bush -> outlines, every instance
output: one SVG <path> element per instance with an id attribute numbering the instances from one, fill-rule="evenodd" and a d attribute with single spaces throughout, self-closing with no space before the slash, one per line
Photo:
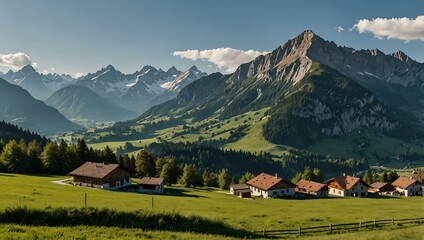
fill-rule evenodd
<path id="1" fill-rule="evenodd" d="M 0 223 L 5 224 L 17 224 L 37 226 L 75 226 L 79 225 L 116 227 L 127 228 L 140 228 L 144 230 L 172 231 L 183 232 L 189 232 L 213 234 L 220 234 L 218 235 L 245 237 L 254 235 L 246 231 L 233 228 L 219 221 L 196 216 L 186 216 L 176 213 L 157 213 L 139 210 L 132 212 L 117 211 L 105 208 L 101 209 L 89 207 L 85 208 L 52 208 L 48 207 L 44 209 L 30 209 L 26 207 L 17 206 L 19 207 L 8 208 L 0 213 Z"/>

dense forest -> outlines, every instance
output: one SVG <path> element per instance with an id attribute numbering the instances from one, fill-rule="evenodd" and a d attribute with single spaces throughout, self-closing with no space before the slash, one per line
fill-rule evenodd
<path id="1" fill-rule="evenodd" d="M 11 140 L 19 141 L 22 139 L 27 143 L 32 142 L 30 141 L 36 140 L 40 145 L 45 146 L 49 140 L 45 137 L 43 137 L 36 133 L 32 132 L 28 130 L 24 130 L 12 124 L 8 123 L 4 121 L 0 121 L 0 139 L 3 139 L 3 141 L 7 142 Z"/>
<path id="2" fill-rule="evenodd" d="M 238 150 L 226 150 L 200 143 L 189 143 L 191 142 L 181 143 L 164 142 L 160 143 L 153 143 L 145 147 L 145 151 L 156 157 L 172 156 L 178 164 L 194 164 L 201 171 L 208 169 L 214 171 L 224 168 L 229 170 L 230 174 L 239 176 L 244 173 L 249 171 L 257 174 L 263 172 L 267 172 L 272 174 L 277 173 L 280 175 L 286 175 L 287 173 L 281 162 L 274 161 L 269 153 L 265 153 L 263 152 L 256 155 L 249 152 Z"/>
<path id="3" fill-rule="evenodd" d="M 282 159 L 284 166 L 290 168 L 295 169 L 299 171 L 303 170 L 305 166 L 309 166 L 312 168 L 319 168 L 326 174 L 337 172 L 342 172 L 351 173 L 357 171 L 361 171 L 369 169 L 369 166 L 367 161 L 363 159 L 359 160 L 351 158 L 347 159 L 313 153 L 302 150 L 290 149 L 288 155 L 284 155 Z"/>

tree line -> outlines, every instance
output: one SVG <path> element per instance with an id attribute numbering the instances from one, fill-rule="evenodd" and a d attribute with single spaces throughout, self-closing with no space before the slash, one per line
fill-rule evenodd
<path id="1" fill-rule="evenodd" d="M 113 151 L 108 147 L 100 151 L 88 147 L 83 139 L 78 139 L 76 143 L 68 144 L 63 140 L 59 143 L 50 141 L 44 146 L 40 142 L 35 139 L 27 143 L 24 139 L 17 141 L 13 139 L 6 143 L 2 140 L 0 140 L 0 172 L 21 173 L 42 173 L 64 175 L 73 170 L 87 161 L 100 162 L 117 163 L 117 158 Z"/>
<path id="2" fill-rule="evenodd" d="M 271 154 L 263 152 L 255 154 L 245 151 L 219 148 L 203 143 L 182 142 L 177 143 L 165 142 L 158 143 L 151 143 L 143 149 L 157 158 L 160 157 L 172 156 L 178 164 L 193 164 L 202 172 L 207 169 L 217 172 L 225 167 L 233 175 L 240 176 L 246 172 L 253 171 L 257 174 L 263 172 L 276 173 L 280 175 L 285 175 L 290 174 L 287 169 L 283 166 L 281 162 L 273 160 Z"/>
<path id="3" fill-rule="evenodd" d="M 116 156 L 114 152 L 107 146 L 101 151 L 88 147 L 83 139 L 79 139 L 74 143 L 68 144 L 63 140 L 59 143 L 53 142 L 49 142 L 43 147 L 37 140 L 33 140 L 28 143 L 23 139 L 18 142 L 14 139 L 6 143 L 0 139 L 0 172 L 16 173 L 45 174 L 50 174 L 65 175 L 80 166 L 87 161 L 95 162 L 118 163 L 132 171 L 134 177 L 163 177 L 171 184 L 179 183 L 187 187 L 198 187 L 202 186 L 211 187 L 219 187 L 223 189 L 227 189 L 231 183 L 239 183 L 239 179 L 226 168 L 215 170 L 200 167 L 193 163 L 186 163 L 177 160 L 174 156 L 170 155 L 161 157 L 155 157 L 151 154 L 145 151 L 139 151 L 136 156 L 127 154 Z M 255 175 L 247 172 L 240 178 L 240 182 L 245 182 Z"/>
<path id="4" fill-rule="evenodd" d="M 24 139 L 24 141 L 28 143 L 33 140 L 35 140 L 43 146 L 47 144 L 48 140 L 47 138 L 36 133 L 28 130 L 24 130 L 21 128 L 17 126 L 10 123 L 8 123 L 3 120 L 4 121 L 0 121 L 0 139 L 3 139 L 3 146 L 5 141 L 6 142 L 7 142 L 14 139 L 14 140 L 19 141 L 20 139 Z"/>
<path id="5" fill-rule="evenodd" d="M 230 184 L 245 183 L 256 175 L 249 172 L 244 173 L 239 179 L 237 175 L 232 175 L 226 167 L 215 171 L 214 170 L 206 169 L 201 170 L 199 167 L 194 164 L 182 163 L 177 164 L 177 162 L 173 156 L 168 156 L 155 158 L 150 154 L 144 151 L 140 151 L 135 157 L 126 155 L 118 157 L 118 160 L 123 166 L 134 171 L 134 177 L 161 177 L 166 179 L 169 185 L 178 183 L 183 185 L 186 187 L 218 187 L 222 189 L 228 189 Z"/>

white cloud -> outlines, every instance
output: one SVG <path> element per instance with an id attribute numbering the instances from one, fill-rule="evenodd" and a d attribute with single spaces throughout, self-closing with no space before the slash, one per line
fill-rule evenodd
<path id="1" fill-rule="evenodd" d="M 43 70 L 42 74 L 44 75 L 48 75 L 49 73 L 49 71 L 47 70 Z"/>
<path id="2" fill-rule="evenodd" d="M 345 29 L 341 26 L 339 26 L 336 28 L 338 32 L 343 32 L 344 30 Z"/>
<path id="3" fill-rule="evenodd" d="M 229 73 L 234 72 L 240 64 L 248 62 L 254 59 L 260 55 L 266 54 L 268 52 L 261 52 L 254 50 L 248 50 L 246 51 L 237 49 L 229 48 L 216 48 L 218 49 L 200 50 L 195 50 L 177 51 L 173 52 L 173 56 L 177 56 L 181 58 L 191 59 L 192 61 L 199 60 L 205 60 L 216 65 L 220 69 L 222 69 Z"/>
<path id="4" fill-rule="evenodd" d="M 0 54 L 0 65 L 3 66 L 7 67 L 13 70 L 18 70 L 27 65 L 30 65 L 37 69 L 37 65 L 36 63 L 31 61 L 31 59 L 27 54 L 20 52 L 12 54 Z"/>
<path id="5" fill-rule="evenodd" d="M 85 74 L 81 72 L 76 72 L 78 73 L 74 73 L 74 77 L 77 78 L 85 76 L 87 74 Z"/>
<path id="6" fill-rule="evenodd" d="M 382 39 L 386 38 L 389 39 L 396 39 L 403 40 L 407 42 L 414 40 L 419 40 L 424 41 L 424 16 L 418 16 L 414 19 L 405 17 L 401 18 L 378 18 L 370 20 L 364 19 L 360 20 L 351 28 L 349 30 L 357 29 L 359 33 L 364 33 L 369 32 L 373 33 L 375 38 Z"/>

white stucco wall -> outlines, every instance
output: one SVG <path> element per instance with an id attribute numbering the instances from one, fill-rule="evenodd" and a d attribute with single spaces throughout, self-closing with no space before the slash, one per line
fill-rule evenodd
<path id="1" fill-rule="evenodd" d="M 334 188 L 331 188 L 330 186 L 329 190 L 329 194 L 331 195 L 342 196 L 342 197 L 346 196 L 346 192 L 345 191 Z"/>
<path id="2" fill-rule="evenodd" d="M 250 186 L 251 192 L 253 196 L 261 196 L 264 198 L 274 198 L 281 197 L 294 196 L 295 194 L 295 188 L 279 189 L 266 191 L 264 190 L 258 189 L 254 187 Z"/>
<path id="3" fill-rule="evenodd" d="M 413 184 L 408 187 L 409 188 L 404 189 L 397 187 L 396 188 L 397 191 L 401 193 L 405 196 L 422 196 L 423 194 L 421 186 L 423 185 L 416 183 Z"/>

